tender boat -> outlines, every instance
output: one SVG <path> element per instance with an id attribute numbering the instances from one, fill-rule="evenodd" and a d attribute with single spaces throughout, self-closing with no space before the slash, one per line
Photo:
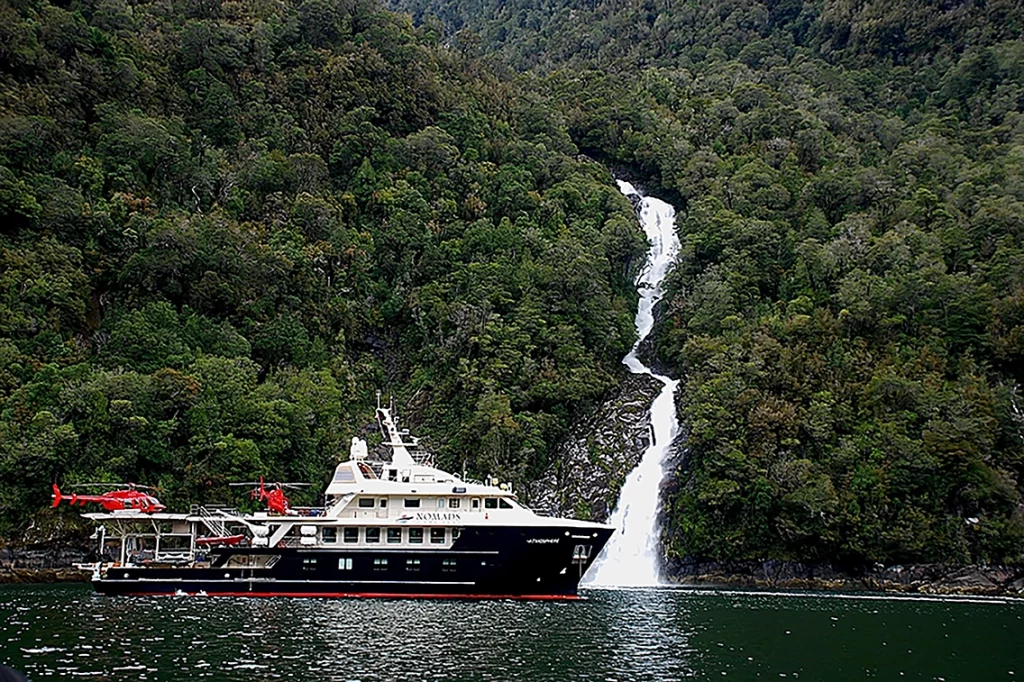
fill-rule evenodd
<path id="1" fill-rule="evenodd" d="M 291 508 L 281 493 L 271 510 L 245 514 L 232 509 L 194 506 L 189 514 L 133 508 L 84 514 L 96 523 L 101 556 L 117 556 L 117 560 L 88 565 L 96 592 L 112 595 L 157 595 L 574 599 L 579 582 L 613 532 L 613 527 L 597 523 L 541 516 L 519 503 L 510 486 L 466 481 L 432 466 L 432 458 L 397 426 L 390 408 L 378 408 L 377 414 L 391 461 L 370 459 L 365 441 L 354 437 L 349 460 L 338 464 L 326 489 L 324 507 Z M 269 496 L 261 486 L 261 498 Z"/>

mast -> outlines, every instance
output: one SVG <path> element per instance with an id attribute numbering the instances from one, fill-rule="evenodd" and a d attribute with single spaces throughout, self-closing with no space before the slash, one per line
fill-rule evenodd
<path id="1" fill-rule="evenodd" d="M 384 444 L 392 448 L 392 466 L 399 469 L 408 469 L 417 465 L 403 440 L 400 432 L 395 423 L 391 413 L 391 408 L 378 408 L 378 413 L 385 439 Z"/>

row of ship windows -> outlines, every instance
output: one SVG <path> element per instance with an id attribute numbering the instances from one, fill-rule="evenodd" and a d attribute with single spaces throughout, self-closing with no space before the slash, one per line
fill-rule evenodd
<path id="1" fill-rule="evenodd" d="M 373 563 L 373 569 L 376 571 L 384 571 L 388 570 L 390 565 L 389 558 L 374 558 Z M 441 571 L 446 572 L 454 572 L 457 567 L 457 560 L 453 558 L 442 559 Z M 405 567 L 407 571 L 419 571 L 421 567 L 421 559 L 417 558 L 410 558 L 405 560 Z M 353 561 L 352 557 L 338 558 L 338 570 L 353 570 Z M 303 570 L 316 570 L 318 563 L 318 558 L 303 558 Z M 401 565 L 401 560 L 396 560 L 393 565 Z M 487 566 L 487 561 L 483 560 L 480 565 Z"/>
<path id="2" fill-rule="evenodd" d="M 499 498 L 483 498 L 484 509 L 514 509 L 513 505 L 505 499 Z M 381 498 L 377 502 L 374 498 L 364 497 L 358 500 L 358 507 L 366 509 L 374 508 L 376 503 L 381 508 L 388 508 L 388 498 Z M 461 500 L 458 498 L 437 498 L 437 508 L 461 509 Z M 403 503 L 404 508 L 412 509 L 421 508 L 422 498 L 404 498 Z M 479 510 L 481 500 L 475 498 L 470 500 L 470 509 Z"/>
<path id="3" fill-rule="evenodd" d="M 430 544 L 445 544 L 449 529 L 452 542 L 460 536 L 461 528 L 432 528 L 428 529 L 420 528 L 387 528 L 384 537 L 386 544 L 423 544 L 428 537 Z M 382 539 L 382 529 L 373 527 L 362 528 L 354 527 L 342 528 L 341 542 L 352 544 L 359 543 L 362 538 L 363 543 L 372 544 L 380 543 Z M 322 527 L 320 531 L 321 542 L 328 544 L 337 543 L 339 539 L 338 529 L 331 527 Z"/>

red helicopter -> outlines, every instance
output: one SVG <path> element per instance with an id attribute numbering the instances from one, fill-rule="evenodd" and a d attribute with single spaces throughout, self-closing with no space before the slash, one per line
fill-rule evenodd
<path id="1" fill-rule="evenodd" d="M 69 496 L 62 494 L 57 484 L 53 484 L 53 508 L 57 508 L 62 500 L 68 500 L 70 505 L 78 504 L 82 506 L 89 502 L 98 503 L 107 511 L 136 510 L 149 514 L 162 511 L 167 508 L 156 497 L 140 490 L 153 490 L 153 488 L 132 483 L 126 484 L 81 484 L 72 487 L 94 487 L 124 485 L 124 489 L 115 490 L 97 495 L 84 495 L 73 493 Z"/>
<path id="2" fill-rule="evenodd" d="M 290 488 L 309 487 L 309 483 L 273 483 L 269 491 L 265 485 L 262 475 L 257 482 L 249 482 L 231 483 L 230 486 L 259 486 L 250 491 L 250 498 L 266 501 L 268 511 L 283 515 L 293 515 L 297 513 L 290 508 L 290 501 L 284 493 L 284 488 Z"/>

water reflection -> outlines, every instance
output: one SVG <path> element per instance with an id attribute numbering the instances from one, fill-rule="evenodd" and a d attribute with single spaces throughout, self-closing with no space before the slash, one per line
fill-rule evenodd
<path id="1" fill-rule="evenodd" d="M 1024 605 L 1018 601 L 855 599 L 801 595 L 647 589 L 586 591 L 586 600 L 576 603 L 362 600 L 182 598 L 113 598 L 94 596 L 83 586 L 5 587 L 0 592 L 0 661 L 26 671 L 33 680 L 85 678 L 95 680 L 298 680 L 330 682 L 352 680 L 584 680 L 777 679 L 846 680 L 883 679 L 1009 680 L 1024 674 L 1024 656 L 1019 645 Z"/>

